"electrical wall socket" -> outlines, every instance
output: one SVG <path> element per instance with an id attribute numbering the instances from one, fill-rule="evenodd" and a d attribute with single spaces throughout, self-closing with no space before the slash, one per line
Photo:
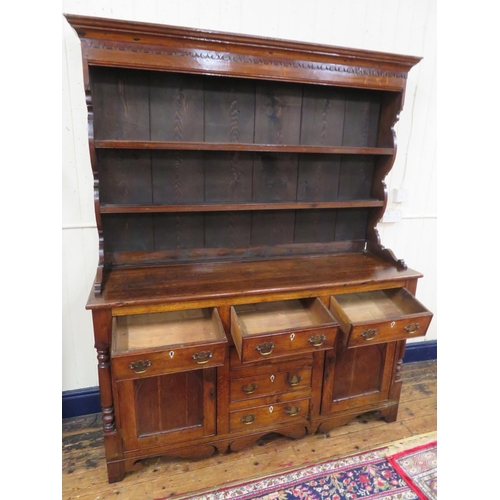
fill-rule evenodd
<path id="1" fill-rule="evenodd" d="M 402 188 L 395 188 L 393 191 L 393 201 L 397 203 L 399 203 L 407 201 L 408 197 L 408 192 L 406 189 Z"/>
<path id="2" fill-rule="evenodd" d="M 398 209 L 390 208 L 385 211 L 382 219 L 381 222 L 387 223 L 391 223 L 398 222 L 401 220 L 402 216 L 402 211 Z"/>

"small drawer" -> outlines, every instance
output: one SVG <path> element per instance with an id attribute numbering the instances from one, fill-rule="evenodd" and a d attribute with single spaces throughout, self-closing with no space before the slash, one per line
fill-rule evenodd
<path id="1" fill-rule="evenodd" d="M 264 359 L 277 358 L 302 353 L 333 348 L 338 330 L 338 324 L 329 311 L 318 298 L 301 299 L 231 306 L 231 333 L 237 350 L 242 363 L 258 361 Z"/>
<path id="2" fill-rule="evenodd" d="M 232 432 L 245 430 L 249 430 L 256 428 L 291 422 L 296 422 L 298 423 L 307 421 L 309 414 L 310 399 L 303 399 L 251 408 L 230 412 L 230 429 Z"/>
<path id="3" fill-rule="evenodd" d="M 113 322 L 112 349 L 111 354 L 113 372 L 117 380 L 131 379 L 218 366 L 224 364 L 227 340 L 217 309 L 207 308 L 201 309 L 114 317 Z"/>
<path id="4" fill-rule="evenodd" d="M 265 396 L 306 390 L 310 390 L 311 384 L 311 376 L 312 368 L 295 368 L 289 365 L 286 367 L 280 367 L 281 371 L 276 370 L 268 374 L 264 374 L 231 380 L 230 387 L 230 402 L 234 402 L 244 400 L 248 400 Z"/>
<path id="5" fill-rule="evenodd" d="M 341 330 L 347 335 L 347 347 L 357 347 L 367 345 L 408 339 L 425 336 L 433 315 L 405 288 L 401 288 L 337 295 L 330 297 L 330 309 L 335 318 L 339 321 Z"/>

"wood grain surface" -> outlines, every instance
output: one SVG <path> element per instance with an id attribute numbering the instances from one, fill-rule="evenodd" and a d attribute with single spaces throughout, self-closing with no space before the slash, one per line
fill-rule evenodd
<path id="1" fill-rule="evenodd" d="M 356 418 L 345 425 L 328 432 L 305 436 L 299 440 L 276 436 L 264 437 L 242 452 L 218 454 L 206 459 L 196 460 L 165 458 L 152 458 L 145 461 L 145 467 L 141 470 L 128 474 L 122 482 L 108 485 L 100 414 L 90 415 L 63 420 L 62 427 L 62 500 L 144 499 L 150 500 L 169 496 L 173 497 L 232 483 L 236 481 L 245 481 L 265 475 L 280 473 L 293 468 L 341 457 L 376 448 L 387 446 L 394 452 L 436 439 L 437 427 L 437 361 L 403 364 L 401 401 L 397 420 L 389 424 L 370 414 Z"/>

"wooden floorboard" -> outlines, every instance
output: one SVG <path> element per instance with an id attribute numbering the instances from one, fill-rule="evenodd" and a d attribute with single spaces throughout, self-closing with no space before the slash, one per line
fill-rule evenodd
<path id="1" fill-rule="evenodd" d="M 152 500 L 169 496 L 173 497 L 230 483 L 278 473 L 293 468 L 386 446 L 395 451 L 434 439 L 437 435 L 437 361 L 426 361 L 402 365 L 403 386 L 397 422 L 388 424 L 372 415 L 361 416 L 341 427 L 332 430 L 325 434 L 316 434 L 297 440 L 276 436 L 259 440 L 256 444 L 240 452 L 222 455 L 218 454 L 206 459 L 196 461 L 163 457 L 145 460 L 143 470 L 128 473 L 122 482 L 108 485 L 103 443 L 101 414 L 97 414 L 62 420 L 62 500 L 94 500 L 117 499 Z"/>

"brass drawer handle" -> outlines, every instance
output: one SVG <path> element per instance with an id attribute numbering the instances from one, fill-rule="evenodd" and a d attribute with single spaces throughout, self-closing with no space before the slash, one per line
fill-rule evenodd
<path id="1" fill-rule="evenodd" d="M 290 407 L 286 407 L 286 411 L 287 415 L 291 416 L 295 416 L 299 413 L 300 409 L 300 407 L 296 406 L 292 406 Z"/>
<path id="2" fill-rule="evenodd" d="M 412 323 L 404 327 L 408 334 L 414 334 L 419 328 L 419 323 Z"/>
<path id="3" fill-rule="evenodd" d="M 368 341 L 373 339 L 379 332 L 375 329 L 369 329 L 361 333 L 361 335 L 364 339 Z"/>
<path id="4" fill-rule="evenodd" d="M 133 370 L 136 374 L 140 374 L 145 372 L 152 364 L 149 360 L 141 360 L 134 362 L 130 363 L 129 368 L 129 369 Z"/>
<path id="5" fill-rule="evenodd" d="M 258 350 L 259 351 L 261 355 L 266 356 L 270 354 L 271 354 L 272 350 L 274 349 L 275 345 L 273 342 L 263 342 L 265 343 L 256 346 L 256 350 Z"/>
<path id="6" fill-rule="evenodd" d="M 308 339 L 311 344 L 315 347 L 318 347 L 322 345 L 326 339 L 326 336 L 323 334 L 316 334 Z"/>
<path id="7" fill-rule="evenodd" d="M 298 375 L 293 375 L 289 377 L 287 381 L 290 386 L 296 386 L 300 383 L 301 379 L 302 378 Z"/>
<path id="8" fill-rule="evenodd" d="M 258 385 L 255 383 L 250 383 L 243 386 L 242 387 L 242 391 L 246 393 L 247 394 L 251 394 L 257 389 Z"/>
<path id="9" fill-rule="evenodd" d="M 211 359 L 213 355 L 212 352 L 208 351 L 200 351 L 200 352 L 193 354 L 192 358 L 199 364 L 205 364 Z"/>
<path id="10" fill-rule="evenodd" d="M 252 424 L 255 420 L 256 419 L 256 415 L 254 414 L 249 414 L 247 415 L 246 415 L 241 418 L 241 422 L 242 422 L 246 425 Z"/>

